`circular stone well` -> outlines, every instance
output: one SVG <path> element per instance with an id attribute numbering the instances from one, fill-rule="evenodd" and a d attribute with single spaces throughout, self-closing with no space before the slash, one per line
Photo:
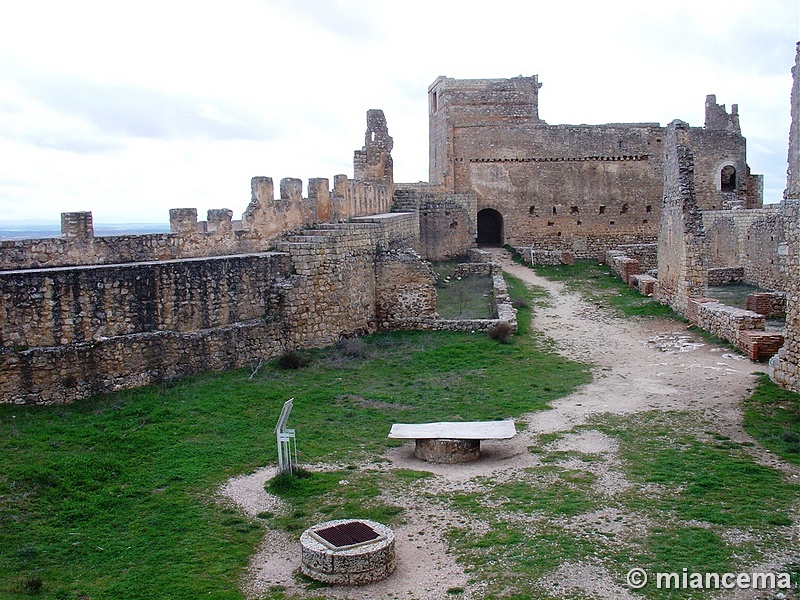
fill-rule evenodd
<path id="1" fill-rule="evenodd" d="M 395 544 L 395 536 L 391 529 L 377 522 L 361 519 L 344 519 L 330 521 L 315 525 L 303 532 L 300 539 L 302 556 L 301 569 L 303 574 L 321 582 L 343 585 L 362 585 L 387 578 L 396 569 Z"/>
<path id="2" fill-rule="evenodd" d="M 433 439 L 417 439 L 415 447 L 414 456 L 421 460 L 433 463 L 451 464 L 468 462 L 477 460 L 481 456 L 480 445 L 480 440 L 474 439 L 456 439 L 437 438 Z"/>

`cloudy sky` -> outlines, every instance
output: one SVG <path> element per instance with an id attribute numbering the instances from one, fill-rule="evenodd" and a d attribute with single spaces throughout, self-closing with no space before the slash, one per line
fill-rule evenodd
<path id="1" fill-rule="evenodd" d="M 540 116 L 550 124 L 687 121 L 694 126 L 703 125 L 705 95 L 715 93 L 720 104 L 738 104 L 752 172 L 765 174 L 765 201 L 779 202 L 785 183 L 791 73 L 800 27 L 799 0 L 673 0 L 664 3 L 641 0 L 530 0 L 493 2 L 418 0 L 276 0 L 178 1 L 0 0 L 0 221 L 30 218 L 58 219 L 62 211 L 91 210 L 96 223 L 167 222 L 169 207 L 197 207 L 201 219 L 209 208 L 229 208 L 240 216 L 249 201 L 251 176 L 310 178 L 352 173 L 352 151 L 363 146 L 367 109 L 383 108 L 394 140 L 395 180 L 404 182 L 427 180 L 427 87 L 439 74 L 457 78 L 498 78 L 538 74 L 541 82 Z"/>

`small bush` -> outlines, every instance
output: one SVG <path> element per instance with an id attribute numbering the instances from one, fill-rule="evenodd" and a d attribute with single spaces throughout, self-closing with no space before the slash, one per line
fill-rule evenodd
<path id="1" fill-rule="evenodd" d="M 355 337 L 351 338 L 347 338 L 343 339 L 338 343 L 338 347 L 345 356 L 352 358 L 365 358 L 367 355 L 367 349 L 366 345 L 361 338 Z"/>
<path id="2" fill-rule="evenodd" d="M 529 306 L 528 302 L 526 300 L 519 298 L 514 298 L 516 299 L 512 299 L 512 305 L 515 309 L 519 309 L 528 308 Z"/>
<path id="3" fill-rule="evenodd" d="M 512 334 L 510 325 L 504 321 L 488 327 L 488 333 L 489 337 L 503 344 L 509 343 L 511 339 Z"/>
<path id="4" fill-rule="evenodd" d="M 289 351 L 280 356 L 277 364 L 283 369 L 298 369 L 306 366 L 311 363 L 310 359 L 295 351 Z"/>
<path id="5" fill-rule="evenodd" d="M 43 583 L 42 579 L 37 577 L 33 577 L 25 580 L 21 584 L 21 588 L 22 592 L 26 594 L 33 595 L 37 594 L 42 591 Z"/>

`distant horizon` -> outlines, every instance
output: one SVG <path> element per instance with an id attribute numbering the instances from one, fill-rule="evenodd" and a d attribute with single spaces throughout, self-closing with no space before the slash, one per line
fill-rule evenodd
<path id="1" fill-rule="evenodd" d="M 46 225 L 55 224 L 60 226 L 61 221 L 60 218 L 15 218 L 13 219 L 0 219 L 0 226 L 14 225 L 19 224 L 37 224 Z M 95 226 L 99 225 L 129 225 L 133 224 L 140 225 L 159 225 L 164 224 L 169 226 L 169 219 L 162 221 L 132 221 L 128 220 L 124 221 L 108 221 L 94 222 Z"/>
<path id="2" fill-rule="evenodd" d="M 35 218 L 26 219 L 0 220 L 0 241 L 7 240 L 19 240 L 61 237 L 61 220 Z M 94 232 L 98 237 L 120 235 L 142 235 L 164 233 L 170 233 L 170 226 L 169 222 L 149 223 L 94 223 Z"/>

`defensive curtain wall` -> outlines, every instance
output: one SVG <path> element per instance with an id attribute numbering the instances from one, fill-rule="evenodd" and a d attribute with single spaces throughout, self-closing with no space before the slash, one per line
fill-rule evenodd
<path id="1" fill-rule="evenodd" d="M 324 179 L 310 180 L 307 199 L 302 196 L 300 180 L 284 179 L 276 200 L 271 178 L 253 178 L 251 201 L 241 220 L 232 221 L 232 210 L 209 210 L 208 221 L 198 222 L 195 209 L 170 210 L 171 233 L 162 235 L 94 237 L 90 212 L 62 215 L 62 238 L 5 242 L 0 246 L 0 396 L 2 402 L 60 403 L 96 393 L 142 385 L 201 371 L 256 365 L 291 349 L 328 345 L 346 336 L 387 328 L 436 326 L 434 272 L 414 251 L 419 241 L 418 217 L 413 213 L 389 213 L 393 195 L 390 139 L 382 111 L 369 111 L 365 147 L 354 154 L 355 180 L 337 175 L 332 191 Z"/>
<path id="2" fill-rule="evenodd" d="M 656 123 L 589 125 L 549 125 L 538 116 L 538 96 L 541 85 L 535 76 L 506 79 L 462 80 L 440 77 L 429 87 L 430 183 L 398 189 L 407 208 L 416 190 L 420 206 L 451 204 L 450 213 L 420 209 L 423 246 L 429 237 L 455 241 L 468 226 L 476 232 L 478 242 L 530 246 L 537 250 L 570 252 L 577 257 L 595 257 L 601 251 L 622 244 L 656 243 L 658 235 L 664 176 L 664 128 Z M 704 210 L 761 207 L 763 177 L 750 175 L 746 160 L 746 142 L 740 131 L 737 105 L 728 113 L 712 94 L 706 98 L 705 127 L 691 127 L 691 141 L 695 162 L 697 204 Z M 456 255 L 465 253 L 463 248 L 453 247 L 446 250 Z M 431 197 L 438 190 L 444 202 Z"/>
<path id="3" fill-rule="evenodd" d="M 171 233 L 140 236 L 94 237 L 91 213 L 66 213 L 62 219 L 62 238 L 0 242 L 0 402 L 60 402 L 201 371 L 255 365 L 291 349 L 327 345 L 345 336 L 381 329 L 464 327 L 436 319 L 434 274 L 423 258 L 442 259 L 472 254 L 476 242 L 526 245 L 545 257 L 595 257 L 602 253 L 625 273 L 625 280 L 637 281 L 683 312 L 709 313 L 697 300 L 704 296 L 710 272 L 736 270 L 746 282 L 787 293 L 787 343 L 772 365 L 775 379 L 797 390 L 798 372 L 798 191 L 797 92 L 793 93 L 793 122 L 789 182 L 782 206 L 761 208 L 762 179 L 749 173 L 735 105 L 730 113 L 711 96 L 707 97 L 705 127 L 672 124 L 548 125 L 538 117 L 538 78 L 522 77 L 504 80 L 454 80 L 440 77 L 430 88 L 430 183 L 394 184 L 391 140 L 382 111 L 368 111 L 365 146 L 354 154 L 354 178 L 310 179 L 306 198 L 299 179 L 282 179 L 277 196 L 271 178 L 253 177 L 251 201 L 240 220 L 228 209 L 211 210 L 202 222 L 194 209 L 170 210 Z M 507 303 L 498 273 L 493 274 L 498 299 Z M 657 266 L 660 281 L 636 272 Z M 723 322 L 722 329 L 739 327 L 736 319 Z M 497 312 L 513 320 L 505 303 Z"/>
<path id="4" fill-rule="evenodd" d="M 797 339 L 800 322 L 800 156 L 800 43 L 792 72 L 794 81 L 791 99 L 792 126 L 790 131 L 787 185 L 781 205 L 749 209 L 733 203 L 728 210 L 702 210 L 699 191 L 697 147 L 693 140 L 697 131 L 677 120 L 667 127 L 665 138 L 663 199 L 657 250 L 657 278 L 639 271 L 640 261 L 631 257 L 634 253 L 621 246 L 619 250 L 605 252 L 603 258 L 619 276 L 644 293 L 652 295 L 688 317 L 691 322 L 738 346 L 754 360 L 769 358 L 770 374 L 774 381 L 795 391 L 800 391 L 800 344 Z M 727 306 L 708 296 L 708 285 L 723 283 L 728 280 L 740 281 L 773 291 L 749 295 L 747 310 Z M 765 330 L 765 316 L 786 314 L 786 326 L 783 333 Z"/>
<path id="5" fill-rule="evenodd" d="M 516 330 L 516 316 L 497 265 L 475 266 L 492 277 L 497 319 L 450 321 L 437 318 L 434 271 L 419 255 L 420 229 L 418 212 L 389 212 L 394 194 L 391 152 L 392 143 L 382 111 L 370 110 L 364 148 L 354 154 L 355 180 L 336 175 L 332 191 L 326 179 L 311 179 L 305 198 L 299 179 L 282 179 L 277 200 L 270 177 L 252 179 L 252 200 L 240 220 L 233 220 L 231 209 L 209 210 L 207 220 L 198 222 L 195 208 L 170 210 L 170 234 L 95 238 L 91 212 L 62 214 L 62 238 L 2 242 L 0 246 L 0 402 L 57 403 L 210 370 L 252 367 L 292 349 L 327 346 L 345 337 L 374 331 L 403 329 L 484 330 L 503 320 Z M 486 255 L 472 250 L 473 262 L 486 262 Z"/>

